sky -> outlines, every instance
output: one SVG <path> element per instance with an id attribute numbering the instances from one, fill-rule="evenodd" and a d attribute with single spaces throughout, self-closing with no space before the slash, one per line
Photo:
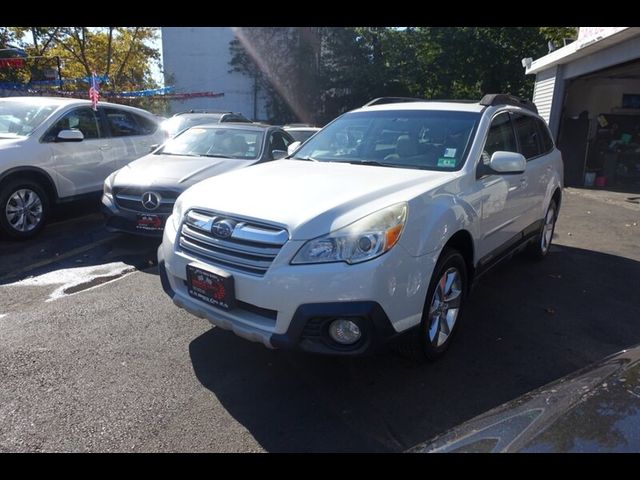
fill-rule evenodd
<path id="1" fill-rule="evenodd" d="M 164 79 L 163 74 L 160 68 L 156 65 L 152 65 L 152 75 L 160 87 L 164 86 Z M 155 41 L 151 42 L 151 45 L 156 48 L 160 51 L 161 59 L 161 65 L 162 63 L 162 47 L 161 34 L 161 30 L 159 27 L 158 32 L 159 32 L 158 37 Z"/>

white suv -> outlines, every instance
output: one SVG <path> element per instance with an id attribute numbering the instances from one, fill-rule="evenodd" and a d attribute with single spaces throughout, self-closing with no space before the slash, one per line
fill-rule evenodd
<path id="1" fill-rule="evenodd" d="M 27 238 L 38 232 L 45 223 L 51 204 L 77 199 L 84 195 L 101 193 L 104 181 L 109 174 L 148 152 L 151 145 L 162 143 L 165 137 L 155 116 L 141 109 L 101 102 L 95 112 L 89 100 L 41 97 L 11 97 L 0 99 L 0 231 L 14 238 Z"/>
<path id="2" fill-rule="evenodd" d="M 544 121 L 537 114 L 534 104 L 506 95 L 488 95 L 476 103 L 412 101 L 390 103 L 382 98 L 335 119 L 295 152 L 293 157 L 220 175 L 195 185 L 181 194 L 166 225 L 158 256 L 162 285 L 176 305 L 240 336 L 273 347 L 293 348 L 311 352 L 352 355 L 364 353 L 405 332 L 412 351 L 433 360 L 446 350 L 455 331 L 472 283 L 500 260 L 525 247 L 538 259 L 547 255 L 560 205 L 564 165 Z"/>

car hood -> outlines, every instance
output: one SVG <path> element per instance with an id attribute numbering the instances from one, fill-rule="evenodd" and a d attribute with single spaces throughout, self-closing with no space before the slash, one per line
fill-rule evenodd
<path id="1" fill-rule="evenodd" d="M 253 165 L 258 160 L 242 160 L 222 158 L 148 154 L 128 164 L 119 171 L 114 180 L 114 186 L 157 186 L 174 187 L 180 189 L 184 189 L 204 179 L 233 170 Z"/>
<path id="2" fill-rule="evenodd" d="M 27 137 L 16 137 L 6 138 L 1 136 L 1 133 L 0 136 L 0 150 L 14 148 L 19 146 Z"/>
<path id="3" fill-rule="evenodd" d="M 640 346 L 636 346 L 606 359 L 597 364 L 570 375 L 483 414 L 430 441 L 411 448 L 411 452 L 638 452 L 640 448 Z"/>
<path id="4" fill-rule="evenodd" d="M 249 219 L 266 221 L 287 228 L 292 240 L 305 240 L 331 232 L 373 212 L 399 202 L 407 201 L 416 194 L 436 187 L 453 178 L 454 173 L 360 165 L 336 162 L 320 162 L 289 160 L 279 160 L 206 180 L 188 189 L 181 197 L 183 211 L 189 208 L 198 207 Z"/>

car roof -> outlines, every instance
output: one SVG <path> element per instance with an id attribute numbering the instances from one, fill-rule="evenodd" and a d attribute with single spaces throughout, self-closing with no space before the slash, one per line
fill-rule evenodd
<path id="1" fill-rule="evenodd" d="M 282 128 L 286 131 L 318 131 L 322 128 L 318 127 L 309 127 L 311 126 L 305 127 L 288 127 L 286 126 Z"/>
<path id="2" fill-rule="evenodd" d="M 238 122 L 224 122 L 222 123 L 207 123 L 203 124 L 195 125 L 189 128 L 219 128 L 228 129 L 230 128 L 235 129 L 262 130 L 275 129 L 279 129 L 280 127 L 258 123 Z"/>
<path id="3" fill-rule="evenodd" d="M 449 111 L 472 112 L 481 113 L 486 107 L 475 102 L 457 102 L 435 101 L 417 101 L 413 102 L 389 103 L 362 107 L 351 111 L 352 112 L 383 111 L 397 111 L 399 110 L 412 111 L 418 110 Z"/>
<path id="4" fill-rule="evenodd" d="M 58 107 L 69 105 L 85 105 L 89 106 L 92 105 L 92 101 L 85 99 L 38 96 L 17 96 L 13 97 L 8 97 L 0 98 L 0 101 L 8 100 L 11 101 L 16 101 L 33 104 L 52 104 L 60 106 Z M 154 116 L 151 112 L 139 108 L 126 105 L 110 103 L 111 102 L 100 102 L 97 106 L 103 106 L 114 107 L 128 110 L 132 110 Z"/>
<path id="5" fill-rule="evenodd" d="M 175 114 L 172 118 L 179 117 L 179 118 L 194 117 L 220 117 L 228 114 L 233 112 L 186 112 L 182 113 Z"/>
<path id="6" fill-rule="evenodd" d="M 372 111 L 423 110 L 455 111 L 472 112 L 481 113 L 487 109 L 492 114 L 496 109 L 507 107 L 514 108 L 516 111 L 532 113 L 538 116 L 539 114 L 537 107 L 532 101 L 509 94 L 485 94 L 480 101 L 468 100 L 430 100 L 418 98 L 400 97 L 381 97 L 372 100 L 359 109 L 353 111 Z"/>

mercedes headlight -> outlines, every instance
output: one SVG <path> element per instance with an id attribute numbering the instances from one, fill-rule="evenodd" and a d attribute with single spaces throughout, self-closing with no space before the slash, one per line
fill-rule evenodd
<path id="1" fill-rule="evenodd" d="M 106 195 L 110 196 L 112 195 L 113 183 L 115 178 L 118 171 L 114 171 L 116 172 L 111 173 L 106 179 L 104 183 L 103 190 Z"/>
<path id="2" fill-rule="evenodd" d="M 397 243 L 403 230 L 407 215 L 407 203 L 400 203 L 375 212 L 353 223 L 324 236 L 306 242 L 291 261 L 292 264 L 306 264 L 336 262 L 342 261 L 351 264 L 363 262 L 377 257 L 389 250 Z"/>
<path id="3" fill-rule="evenodd" d="M 180 195 L 174 204 L 171 217 L 171 221 L 173 222 L 174 229 L 177 230 L 179 229 L 182 218 L 183 210 L 182 203 Z"/>

